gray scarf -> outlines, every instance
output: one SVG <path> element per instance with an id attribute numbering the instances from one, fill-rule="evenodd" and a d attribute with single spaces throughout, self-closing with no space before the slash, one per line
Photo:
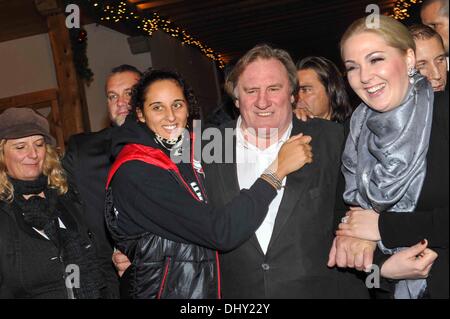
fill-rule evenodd
<path id="1" fill-rule="evenodd" d="M 350 131 L 342 158 L 342 170 L 347 185 L 343 196 L 345 202 L 351 206 L 359 206 L 365 209 L 372 209 L 380 214 L 386 211 L 397 212 L 413 212 L 416 207 L 426 173 L 426 156 L 428 149 L 431 129 L 434 97 L 431 85 L 422 75 L 415 75 L 413 82 L 404 101 L 395 109 L 381 113 L 373 110 L 363 103 L 356 109 L 351 118 Z M 426 287 L 426 280 L 407 280 L 398 282 L 395 294 L 396 298 L 418 299 Z M 393 254 L 402 248 L 388 249 L 379 241 L 379 248 L 386 254 Z"/>

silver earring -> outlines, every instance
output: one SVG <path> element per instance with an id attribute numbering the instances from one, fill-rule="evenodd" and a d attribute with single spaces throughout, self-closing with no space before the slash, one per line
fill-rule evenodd
<path id="1" fill-rule="evenodd" d="M 410 77 L 409 81 L 412 85 L 414 82 L 414 76 L 417 72 L 417 71 L 414 67 L 410 67 L 407 72 L 409 79 Z"/>

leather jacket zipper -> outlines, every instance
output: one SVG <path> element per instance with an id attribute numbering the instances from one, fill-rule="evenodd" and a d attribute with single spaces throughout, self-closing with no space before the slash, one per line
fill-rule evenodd
<path id="1" fill-rule="evenodd" d="M 165 285 L 167 280 L 168 272 L 171 258 L 169 257 L 167 257 L 167 260 L 164 268 L 164 272 L 163 277 L 161 283 L 161 284 L 157 297 L 157 299 L 161 299 L 162 294 L 164 290 Z"/>

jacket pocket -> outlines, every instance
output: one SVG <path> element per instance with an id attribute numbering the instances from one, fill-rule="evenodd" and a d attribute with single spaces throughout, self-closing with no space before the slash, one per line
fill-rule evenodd
<path id="1" fill-rule="evenodd" d="M 167 257 L 164 265 L 161 283 L 159 289 L 157 297 L 157 299 L 161 299 L 164 292 L 168 277 L 169 273 L 169 269 L 171 258 L 169 257 Z"/>

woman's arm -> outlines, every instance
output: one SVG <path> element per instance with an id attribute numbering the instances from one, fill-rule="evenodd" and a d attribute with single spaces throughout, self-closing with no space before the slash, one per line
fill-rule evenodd
<path id="1" fill-rule="evenodd" d="M 413 245 L 424 238 L 428 240 L 430 247 L 448 247 L 449 243 L 449 233 L 448 229 L 449 221 L 449 206 L 444 207 L 438 207 L 431 211 L 416 211 L 412 213 L 385 213 L 381 214 L 378 223 L 379 230 L 383 243 L 387 247 L 394 247 L 409 246 Z M 408 229 L 405 232 L 399 231 L 399 229 Z"/>
<path id="2" fill-rule="evenodd" d="M 436 208 L 432 211 L 417 211 L 409 213 L 386 212 L 378 214 L 372 210 L 366 210 L 358 209 L 347 212 L 346 216 L 345 223 L 340 222 L 337 235 L 355 237 L 363 239 L 376 241 L 381 239 L 383 243 L 386 247 L 398 247 L 411 246 L 424 238 L 428 239 L 430 247 L 448 247 L 449 235 L 448 231 L 449 217 L 449 206 Z M 409 231 L 399 231 L 406 228 Z"/>
<path id="3" fill-rule="evenodd" d="M 117 172 L 111 183 L 115 208 L 118 212 L 118 226 L 125 233 L 131 235 L 148 232 L 179 242 L 189 242 L 214 249 L 223 250 L 231 249 L 248 239 L 262 222 L 267 212 L 270 203 L 277 194 L 276 190 L 268 183 L 262 179 L 258 179 L 251 188 L 242 190 L 233 200 L 223 207 L 215 207 L 196 200 L 166 171 L 142 162 L 134 161 L 124 164 Z"/>

